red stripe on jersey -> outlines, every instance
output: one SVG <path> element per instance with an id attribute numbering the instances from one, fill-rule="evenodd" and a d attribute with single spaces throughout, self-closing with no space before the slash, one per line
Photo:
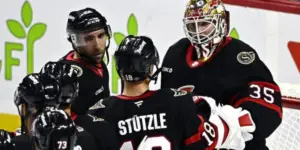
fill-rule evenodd
<path id="1" fill-rule="evenodd" d="M 71 118 L 73 121 L 76 120 L 76 119 L 78 116 L 76 113 L 72 112 L 71 113 Z"/>
<path id="2" fill-rule="evenodd" d="M 276 85 L 268 82 L 258 81 L 253 81 L 255 82 L 250 82 L 249 85 L 253 85 L 251 84 L 257 85 L 261 87 L 267 87 L 272 89 L 277 92 L 280 92 L 280 90 L 279 86 Z"/>
<path id="3" fill-rule="evenodd" d="M 66 60 L 73 61 L 81 64 L 92 70 L 96 75 L 103 77 L 103 71 L 102 66 L 101 64 L 97 64 L 97 67 L 95 67 L 90 65 L 84 61 L 79 59 L 75 59 L 74 56 L 75 52 L 73 52 L 69 53 L 66 57 Z"/>
<path id="4" fill-rule="evenodd" d="M 235 96 L 234 94 L 230 100 L 230 101 L 231 106 L 234 102 L 234 101 L 236 98 L 238 94 L 235 94 Z"/>
<path id="5" fill-rule="evenodd" d="M 198 116 L 201 121 L 201 123 L 198 129 L 198 132 L 197 133 L 193 135 L 188 138 L 187 137 L 184 141 L 185 145 L 189 145 L 197 142 L 201 140 L 201 136 L 204 130 L 204 120 L 202 116 L 198 115 Z"/>
<path id="6" fill-rule="evenodd" d="M 195 104 L 196 104 L 201 101 L 205 99 L 200 96 L 193 96 L 193 100 Z"/>
<path id="7" fill-rule="evenodd" d="M 280 107 L 274 104 L 268 103 L 263 99 L 257 99 L 249 97 L 246 97 L 241 99 L 235 103 L 234 107 L 238 107 L 242 104 L 246 102 L 253 102 L 263 106 L 267 108 L 271 109 L 275 111 L 279 114 L 280 118 L 282 118 L 282 111 Z"/>
<path id="8" fill-rule="evenodd" d="M 143 99 L 152 95 L 157 91 L 148 91 L 143 94 L 139 96 L 131 96 L 121 95 L 115 96 L 118 98 L 124 100 L 132 100 Z"/>

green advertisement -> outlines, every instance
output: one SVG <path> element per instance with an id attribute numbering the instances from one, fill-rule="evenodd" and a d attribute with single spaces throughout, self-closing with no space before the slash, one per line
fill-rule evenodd
<path id="1" fill-rule="evenodd" d="M 18 53 L 21 52 L 25 52 L 26 54 L 26 60 L 27 74 L 32 73 L 34 70 L 34 44 L 41 38 L 42 38 L 46 31 L 47 25 L 44 23 L 32 23 L 33 15 L 33 11 L 31 6 L 29 2 L 25 1 L 21 9 L 21 18 L 20 20 L 14 19 L 8 19 L 6 22 L 7 27 L 10 33 L 17 39 L 19 39 L 20 43 L 7 41 L 5 43 L 5 49 L 4 54 L 5 58 L 4 60 L 0 60 L 0 72 L 4 71 L 4 76 L 5 80 L 12 80 L 13 73 L 12 71 L 12 67 L 16 67 L 19 66 L 22 61 L 18 58 L 14 58 L 13 55 L 14 52 Z"/>

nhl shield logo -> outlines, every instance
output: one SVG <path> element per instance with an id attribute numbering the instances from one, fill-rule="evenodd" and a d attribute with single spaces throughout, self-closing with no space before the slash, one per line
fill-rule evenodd
<path id="1" fill-rule="evenodd" d="M 248 65 L 252 63 L 255 59 L 255 53 L 253 52 L 240 52 L 237 56 L 237 58 L 238 62 L 244 65 Z"/>

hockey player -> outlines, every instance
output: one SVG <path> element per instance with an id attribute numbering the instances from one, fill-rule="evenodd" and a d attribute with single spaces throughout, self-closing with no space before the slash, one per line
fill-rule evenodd
<path id="1" fill-rule="evenodd" d="M 229 30 L 229 14 L 226 10 L 221 0 L 190 0 L 187 5 L 183 20 L 185 33 L 187 38 L 183 38 L 169 48 L 164 58 L 162 66 L 161 88 L 175 88 L 192 92 L 198 95 L 205 95 L 214 98 L 218 103 L 231 105 L 235 107 L 240 107 L 250 112 L 253 117 L 256 129 L 253 133 L 253 139 L 246 144 L 246 150 L 252 150 L 256 149 L 263 150 L 267 150 L 265 139 L 280 125 L 282 118 L 282 102 L 280 90 L 278 86 L 274 81 L 271 73 L 267 67 L 260 59 L 255 50 L 244 42 L 226 36 Z"/>
<path id="2" fill-rule="evenodd" d="M 80 88 L 79 93 L 79 97 L 77 97 L 73 103 L 72 108 L 72 112 L 79 114 L 85 114 L 89 109 L 92 106 L 102 99 L 109 96 L 109 78 L 108 71 L 106 65 L 103 60 L 105 52 L 108 60 L 108 50 L 110 43 L 111 34 L 111 30 L 104 16 L 103 16 L 98 12 L 94 9 L 90 8 L 87 8 L 76 11 L 70 12 L 67 24 L 68 41 L 72 44 L 74 50 L 71 51 L 59 61 L 66 64 L 72 64 L 73 68 L 79 70 L 79 75 L 78 73 Z"/>
<path id="3" fill-rule="evenodd" d="M 13 133 L 11 133 L 2 129 L 0 129 L 0 150 L 15 150 L 15 146 L 14 148 L 15 144 L 12 141 L 12 137 L 14 136 Z"/>
<path id="4" fill-rule="evenodd" d="M 156 91 L 149 90 L 149 81 L 156 80 L 159 69 L 154 74 L 153 70 L 159 63 L 159 58 L 158 53 L 151 39 L 144 36 L 127 36 L 121 43 L 115 53 L 116 67 L 119 75 L 124 82 L 124 87 L 122 95 L 110 97 L 104 101 L 106 107 L 105 115 L 105 119 L 113 125 L 118 134 L 121 145 L 120 150 L 131 150 L 136 149 L 151 150 L 156 148 L 160 148 L 164 150 L 194 149 L 195 150 L 219 148 L 243 149 L 245 142 L 242 137 L 240 123 L 241 125 L 246 119 L 248 128 L 251 123 L 251 117 L 247 111 L 241 111 L 230 106 L 219 107 L 217 108 L 212 98 L 193 96 L 184 91 L 178 91 L 174 89 L 163 89 Z M 197 107 L 203 107 L 203 116 L 200 112 L 197 117 L 196 108 L 193 99 L 197 103 Z M 213 112 L 209 119 L 205 113 Z M 227 113 L 219 113 L 219 111 L 224 111 L 226 109 Z M 239 122 L 240 115 L 244 121 Z M 229 114 L 231 115 L 228 119 Z"/>
<path id="5" fill-rule="evenodd" d="M 32 149 L 33 144 L 30 140 L 30 136 L 32 124 L 34 119 L 46 109 L 49 108 L 57 108 L 58 106 L 57 100 L 62 96 L 60 90 L 60 86 L 55 78 L 46 74 L 39 74 L 33 73 L 35 74 L 30 74 L 25 77 L 18 87 L 15 93 L 15 103 L 18 109 L 21 120 L 21 132 L 17 133 L 17 135 L 12 139 L 15 144 L 16 150 L 28 150 Z M 77 127 L 78 135 L 78 143 L 80 140 L 80 144 L 76 143 L 76 147 L 81 147 L 81 149 L 91 150 L 96 149 L 95 144 L 91 135 L 87 131 L 83 131 L 81 127 Z"/>
<path id="6" fill-rule="evenodd" d="M 58 62 L 48 62 L 41 71 L 41 74 L 49 74 L 54 76 L 60 83 L 62 97 L 59 100 L 59 107 L 67 112 L 72 118 L 76 125 L 81 127 L 88 132 L 93 136 L 96 143 L 97 148 L 103 150 L 118 150 L 119 147 L 115 132 L 113 130 L 110 124 L 103 119 L 89 114 L 78 114 L 71 112 L 71 108 L 73 100 L 77 98 L 79 89 L 79 85 L 77 75 L 78 77 L 78 70 L 72 68 L 71 64 L 65 64 Z"/>
<path id="7" fill-rule="evenodd" d="M 76 127 L 74 123 L 70 117 L 65 111 L 57 109 L 48 109 L 44 111 L 39 115 L 35 119 L 32 124 L 30 136 L 34 144 L 34 149 L 37 150 L 81 150 L 81 147 L 75 146 L 75 145 L 77 138 L 77 131 Z M 81 139 L 83 138 L 78 138 Z"/>

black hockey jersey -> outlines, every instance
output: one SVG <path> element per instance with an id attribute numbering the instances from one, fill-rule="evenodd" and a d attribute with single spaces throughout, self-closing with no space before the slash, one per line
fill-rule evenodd
<path id="1" fill-rule="evenodd" d="M 91 134 L 90 134 L 82 128 L 78 126 L 77 127 L 77 138 L 76 143 L 74 147 L 74 150 L 99 150 L 96 146 L 93 138 Z M 24 134 L 14 136 L 12 140 L 15 146 L 15 150 L 33 150 L 33 143 L 30 138 L 30 137 Z"/>
<path id="2" fill-rule="evenodd" d="M 192 92 L 197 95 L 213 97 L 218 103 L 229 104 L 235 107 L 242 107 L 249 110 L 253 117 L 256 127 L 254 134 L 254 139 L 246 144 L 246 149 L 258 149 L 262 150 L 267 149 L 265 145 L 265 138 L 269 136 L 279 125 L 281 123 L 282 113 L 281 98 L 280 89 L 274 81 L 272 76 L 269 70 L 266 66 L 260 59 L 255 50 L 243 42 L 239 40 L 228 37 L 220 47 L 216 51 L 215 55 L 205 62 L 202 62 L 195 58 L 195 51 L 189 40 L 185 38 L 179 41 L 170 47 L 165 56 L 162 65 L 161 88 L 175 88 Z"/>
<path id="3" fill-rule="evenodd" d="M 178 91 L 174 89 L 163 89 L 165 90 L 152 91 L 148 91 L 141 95 L 136 97 L 130 97 L 122 95 L 110 97 L 109 99 L 105 99 L 105 120 L 112 124 L 118 134 L 118 138 L 120 143 L 120 150 L 136 150 L 144 137 L 147 136 L 147 140 L 144 144 L 149 144 L 152 149 L 160 148 L 166 150 L 183 150 L 181 149 L 199 150 L 207 148 L 208 146 L 212 147 L 216 146 L 214 144 L 207 142 L 216 140 L 209 136 L 206 138 L 212 138 L 207 140 L 202 136 L 207 134 L 204 130 L 204 125 L 205 120 L 201 116 L 197 116 L 195 104 L 193 103 L 193 99 L 191 95 L 184 91 Z"/>
<path id="4" fill-rule="evenodd" d="M 95 141 L 95 144 L 98 150 L 119 150 L 119 143 L 116 134 L 116 132 L 114 131 L 112 126 L 102 118 L 99 118 L 95 116 L 89 114 L 81 115 L 77 115 L 74 113 L 71 114 L 72 119 L 76 125 L 78 125 L 84 129 L 86 131 L 93 137 L 92 141 Z"/>
<path id="5" fill-rule="evenodd" d="M 102 63 L 95 66 L 92 65 L 87 63 L 83 60 L 74 59 L 73 57 L 75 53 L 76 52 L 72 51 L 65 56 L 59 61 L 67 64 L 71 64 L 74 69 L 78 70 L 79 74 L 78 73 L 79 83 L 79 95 L 74 101 L 72 105 L 72 111 L 76 113 L 77 114 L 86 114 L 90 107 L 94 105 L 102 99 L 109 96 L 110 95 L 109 84 L 109 77 L 107 68 L 104 62 L 102 60 Z"/>
<path id="6" fill-rule="evenodd" d="M 20 134 L 22 135 L 18 135 L 12 138 L 13 144 L 14 142 L 15 150 L 33 150 L 33 145 L 30 139 L 30 137 L 24 134 Z"/>

